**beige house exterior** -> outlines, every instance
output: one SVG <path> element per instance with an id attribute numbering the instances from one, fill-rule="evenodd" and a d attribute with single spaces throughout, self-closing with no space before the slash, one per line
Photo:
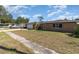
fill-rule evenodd
<path id="1" fill-rule="evenodd" d="M 66 20 L 58 20 L 56 21 L 51 21 L 45 22 L 40 25 L 40 29 L 45 30 L 56 31 L 69 32 L 74 32 L 75 29 L 77 29 L 75 28 L 79 26 L 79 21 Z"/>

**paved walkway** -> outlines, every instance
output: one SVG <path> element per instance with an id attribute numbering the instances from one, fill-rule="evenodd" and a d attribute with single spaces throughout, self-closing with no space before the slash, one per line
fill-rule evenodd
<path id="1" fill-rule="evenodd" d="M 28 40 L 23 37 L 22 37 L 11 32 L 6 32 L 8 31 L 4 32 L 7 34 L 16 40 L 17 40 L 24 44 L 25 46 L 30 48 L 33 49 L 34 53 L 41 54 L 59 54 L 57 53 L 53 50 L 49 49 L 39 45 Z"/>
<path id="2" fill-rule="evenodd" d="M 6 29 L 2 28 L 2 30 L 0 27 L 0 32 L 6 32 L 11 31 L 22 30 L 27 30 L 25 29 Z"/>

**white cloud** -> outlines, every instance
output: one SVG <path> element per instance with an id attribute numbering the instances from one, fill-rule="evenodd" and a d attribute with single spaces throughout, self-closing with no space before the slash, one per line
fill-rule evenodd
<path id="1" fill-rule="evenodd" d="M 35 22 L 33 21 L 38 22 L 39 21 L 38 16 L 43 16 L 40 14 L 36 14 L 31 17 L 30 18 L 31 22 Z"/>
<path id="2" fill-rule="evenodd" d="M 39 16 L 43 16 L 40 14 L 36 14 L 32 17 L 35 18 L 37 18 Z"/>
<path id="3" fill-rule="evenodd" d="M 54 16 L 52 15 L 58 14 L 63 11 L 59 10 L 57 10 L 57 11 L 49 13 L 48 16 L 49 17 Z"/>
<path id="4" fill-rule="evenodd" d="M 53 9 L 52 10 L 53 6 L 52 5 L 48 5 L 49 9 L 47 12 L 48 13 L 50 13 Z"/>
<path id="5" fill-rule="evenodd" d="M 65 5 L 57 5 L 52 7 L 56 8 L 54 9 L 59 9 L 63 10 L 67 8 L 67 6 Z"/>
<path id="6" fill-rule="evenodd" d="M 66 11 L 65 12 L 63 15 L 60 15 L 56 18 L 59 19 L 65 19 L 66 18 L 71 20 L 72 18 L 72 14 L 70 12 Z"/>
<path id="7" fill-rule="evenodd" d="M 3 5 L 6 9 L 7 10 L 11 13 L 17 13 L 18 12 L 19 14 L 20 9 L 28 9 L 34 7 L 36 7 L 36 5 L 27 6 L 25 5 Z"/>
<path id="8" fill-rule="evenodd" d="M 50 5 L 47 7 L 51 8 L 47 11 L 48 13 L 48 17 L 50 17 L 56 14 L 58 14 L 62 12 L 64 12 L 67 7 L 66 5 L 56 5 L 54 6 Z M 57 11 L 53 12 L 53 9 Z"/>
<path id="9" fill-rule="evenodd" d="M 79 18 L 79 15 L 73 15 L 73 14 L 69 12 L 66 12 L 62 15 L 60 15 L 56 18 L 58 19 L 62 19 L 66 18 L 70 20 L 74 19 Z"/>
<path id="10" fill-rule="evenodd" d="M 73 19 L 79 18 L 79 15 L 76 15 L 72 17 L 75 18 Z"/>
<path id="11" fill-rule="evenodd" d="M 21 14 L 23 15 L 18 15 L 25 18 L 30 18 L 30 16 L 29 15 Z"/>
<path id="12" fill-rule="evenodd" d="M 25 17 L 29 18 L 30 16 L 25 14 L 26 10 L 30 7 L 23 5 L 3 5 L 7 11 L 10 11 L 8 12 L 17 16 L 15 17 L 21 16 L 27 18 Z M 27 9 L 25 10 L 20 10 L 22 9 Z"/>
<path id="13" fill-rule="evenodd" d="M 61 19 L 62 20 L 66 18 L 70 20 L 72 20 L 72 18 L 75 19 L 73 18 L 78 17 L 78 15 L 74 15 L 71 13 L 67 11 L 65 11 L 64 14 L 57 15 L 59 16 L 55 18 L 52 18 L 52 20 L 57 20 Z"/>
<path id="14" fill-rule="evenodd" d="M 61 10 L 65 10 L 67 7 L 67 5 L 58 5 L 52 6 L 54 5 L 49 5 L 47 6 L 51 9 L 49 9 L 50 11 L 54 9 Z"/>
<path id="15" fill-rule="evenodd" d="M 31 7 L 36 7 L 38 5 L 31 5 Z"/>
<path id="16" fill-rule="evenodd" d="M 60 13 L 65 12 L 65 9 L 68 7 L 65 5 L 57 5 L 55 6 L 49 5 L 49 8 L 53 8 L 51 9 L 50 9 L 46 12 L 48 12 L 48 17 L 50 17 L 54 15 L 56 15 Z M 55 9 L 57 11 L 54 12 L 51 10 Z"/>
<path id="17" fill-rule="evenodd" d="M 50 8 L 54 7 L 52 5 L 48 5 L 49 9 Z"/>
<path id="18" fill-rule="evenodd" d="M 52 10 L 48 10 L 47 13 L 50 13 L 51 11 Z"/>
<path id="19" fill-rule="evenodd" d="M 61 19 L 61 20 L 66 18 L 70 18 L 68 17 L 67 17 L 64 15 L 59 15 L 61 16 L 57 17 L 57 19 Z"/>
<path id="20" fill-rule="evenodd" d="M 64 15 L 71 15 L 71 13 L 67 11 L 66 11 Z"/>
<path id="21" fill-rule="evenodd" d="M 11 13 L 15 13 L 19 12 L 19 10 L 23 8 L 27 9 L 28 7 L 24 5 L 23 6 L 21 5 L 16 6 L 18 5 L 10 5 L 12 6 L 8 5 L 3 5 L 6 9 L 7 10 Z"/>

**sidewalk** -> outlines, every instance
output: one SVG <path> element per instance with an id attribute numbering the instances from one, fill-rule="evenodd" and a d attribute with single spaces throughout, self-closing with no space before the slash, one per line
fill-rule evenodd
<path id="1" fill-rule="evenodd" d="M 6 32 L 11 31 L 22 30 L 28 30 L 26 29 L 0 29 L 0 32 Z"/>

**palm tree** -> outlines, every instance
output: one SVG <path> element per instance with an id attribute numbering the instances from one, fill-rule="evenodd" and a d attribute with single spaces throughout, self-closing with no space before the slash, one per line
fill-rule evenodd
<path id="1" fill-rule="evenodd" d="M 44 18 L 42 17 L 44 16 L 38 16 L 39 22 L 41 23 Z"/>
<path id="2" fill-rule="evenodd" d="M 43 18 L 44 20 L 43 16 L 38 16 L 39 22 L 40 23 L 36 23 L 35 27 L 36 29 L 40 29 L 41 27 L 40 26 L 42 22 Z"/>

